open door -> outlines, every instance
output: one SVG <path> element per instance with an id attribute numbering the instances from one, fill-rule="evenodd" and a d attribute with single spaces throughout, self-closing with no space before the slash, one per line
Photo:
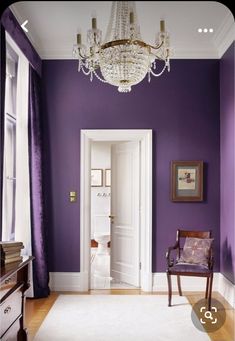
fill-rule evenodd
<path id="1" fill-rule="evenodd" d="M 140 261 L 139 248 L 140 204 L 140 148 L 138 140 L 133 142 L 121 143 L 113 145 L 111 151 L 111 167 L 112 171 L 111 178 L 111 212 L 110 216 L 111 220 L 111 276 L 114 280 L 126 283 L 138 287 L 139 285 Z"/>

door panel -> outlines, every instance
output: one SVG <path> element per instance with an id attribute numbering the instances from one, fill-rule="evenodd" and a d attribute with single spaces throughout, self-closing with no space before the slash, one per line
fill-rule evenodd
<path id="1" fill-rule="evenodd" d="M 111 275 L 115 280 L 128 283 L 129 285 L 139 286 L 139 218 L 140 174 L 140 161 L 139 152 L 140 154 L 139 142 L 129 142 L 117 144 L 112 146 L 111 154 L 111 165 L 112 169 L 111 180 L 111 215 L 115 216 L 111 219 Z"/>

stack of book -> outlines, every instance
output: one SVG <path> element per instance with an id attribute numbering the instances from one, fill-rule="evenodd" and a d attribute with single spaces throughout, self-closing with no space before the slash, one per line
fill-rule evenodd
<path id="1" fill-rule="evenodd" d="M 22 242 L 6 241 L 2 241 L 1 243 L 0 241 L 1 260 L 1 265 L 7 264 L 15 262 L 19 262 L 22 261 L 21 251 L 24 247 Z"/>

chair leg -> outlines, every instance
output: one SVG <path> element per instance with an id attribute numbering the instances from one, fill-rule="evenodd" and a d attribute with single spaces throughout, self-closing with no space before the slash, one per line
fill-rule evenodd
<path id="1" fill-rule="evenodd" d="M 207 277 L 206 287 L 205 298 L 206 300 L 208 298 L 208 294 L 209 284 L 209 277 Z"/>
<path id="2" fill-rule="evenodd" d="M 179 295 L 182 296 L 181 283 L 180 277 L 181 276 L 177 275 L 177 283 L 178 287 Z"/>
<path id="3" fill-rule="evenodd" d="M 213 277 L 213 272 L 210 277 L 209 287 L 209 291 L 208 304 L 208 309 L 210 312 L 211 308 L 211 303 L 212 291 Z"/>
<path id="4" fill-rule="evenodd" d="M 167 274 L 168 288 L 168 306 L 171 306 L 172 290 L 171 276 L 168 272 Z"/>

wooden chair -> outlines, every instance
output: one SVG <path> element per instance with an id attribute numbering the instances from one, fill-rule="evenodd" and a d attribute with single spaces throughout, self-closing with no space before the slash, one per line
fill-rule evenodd
<path id="1" fill-rule="evenodd" d="M 205 297 L 208 303 L 208 310 L 211 310 L 211 298 L 213 278 L 213 257 L 212 246 L 209 251 L 208 263 L 207 267 L 199 264 L 182 264 L 179 260 L 181 252 L 183 248 L 181 244 L 182 238 L 190 237 L 191 238 L 211 238 L 211 231 L 194 231 L 182 230 L 178 229 L 176 236 L 176 242 L 174 246 L 169 247 L 166 254 L 167 264 L 167 271 L 166 269 L 168 284 L 168 306 L 171 306 L 172 290 L 171 275 L 177 275 L 177 282 L 179 294 L 182 297 L 182 293 L 180 280 L 180 276 L 190 276 L 205 277 L 207 278 L 206 287 Z M 177 257 L 175 261 L 171 256 L 171 251 L 176 251 Z"/>

